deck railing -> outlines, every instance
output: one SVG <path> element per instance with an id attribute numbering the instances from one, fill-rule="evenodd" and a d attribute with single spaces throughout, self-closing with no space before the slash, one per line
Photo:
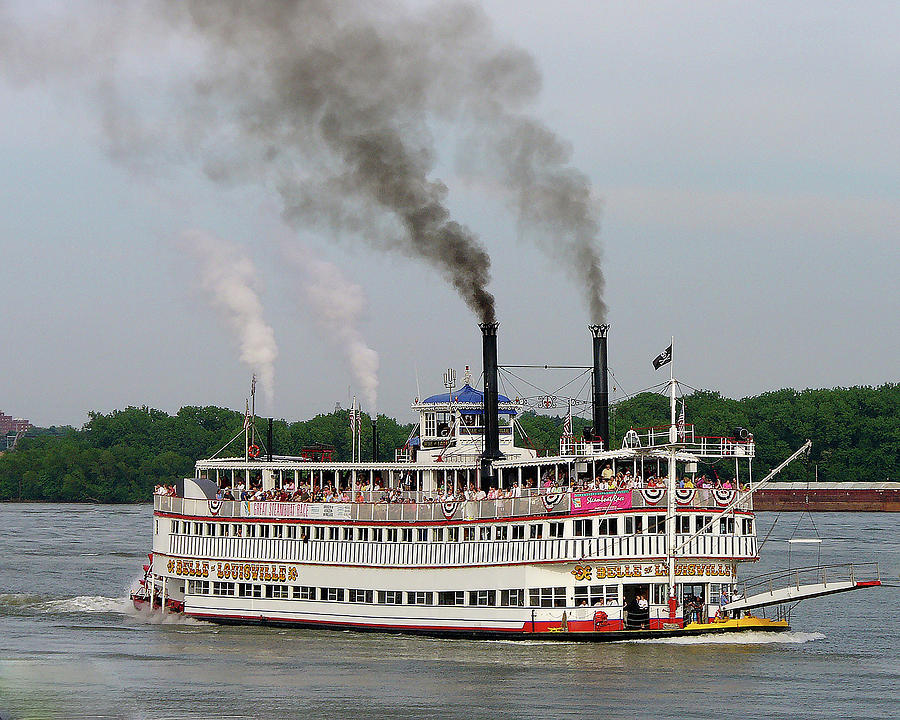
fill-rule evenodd
<path id="1" fill-rule="evenodd" d="M 367 502 L 311 503 L 276 501 L 236 501 L 194 499 L 154 495 L 154 510 L 162 512 L 192 516 L 225 518 L 254 517 L 327 519 L 349 521 L 415 523 L 420 522 L 484 520 L 530 516 L 562 516 L 609 510 L 636 510 L 666 512 L 666 490 L 659 488 L 616 492 L 589 491 L 583 492 L 566 492 L 526 491 L 525 497 L 475 501 L 424 502 L 426 493 L 412 493 L 417 501 L 397 503 L 380 502 L 375 499 L 382 493 L 368 493 Z M 683 510 L 721 510 L 734 500 L 739 491 L 707 489 L 676 490 L 676 506 Z M 753 505 L 748 493 L 736 509 L 751 511 Z"/>
<path id="2" fill-rule="evenodd" d="M 399 567 L 435 567 L 501 565 L 547 561 L 551 562 L 566 561 L 600 564 L 610 562 L 660 560 L 665 556 L 665 535 L 639 535 L 584 538 L 547 538 L 503 541 L 489 540 L 420 542 L 355 540 L 320 540 L 293 538 L 232 537 L 173 534 L 159 550 L 180 557 L 195 557 L 214 561 L 279 562 L 332 565 Z M 724 560 L 725 564 L 732 559 L 754 559 L 757 555 L 757 542 L 755 536 L 706 536 L 682 558 L 699 557 Z"/>

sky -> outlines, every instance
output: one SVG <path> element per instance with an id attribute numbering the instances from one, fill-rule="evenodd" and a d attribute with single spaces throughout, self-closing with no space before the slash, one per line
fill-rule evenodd
<path id="1" fill-rule="evenodd" d="M 886 3 L 616 2 L 535 2 L 491 0 L 481 4 L 498 38 L 530 52 L 542 78 L 541 93 L 529 111 L 571 145 L 572 164 L 588 176 L 599 213 L 614 398 L 666 380 L 650 361 L 675 338 L 675 375 L 686 384 L 740 398 L 776 389 L 880 384 L 900 381 L 900 92 L 899 5 Z M 171 412 L 185 405 L 220 405 L 242 410 L 251 372 L 233 326 L 226 321 L 183 238 L 196 231 L 218 237 L 252 263 L 261 310 L 277 344 L 272 396 L 259 399 L 261 412 L 293 420 L 332 410 L 363 390 L 347 350 L 346 321 L 377 356 L 377 410 L 409 422 L 413 398 L 440 392 L 445 368 L 480 375 L 481 353 L 477 319 L 435 269 L 419 260 L 283 221 L 277 193 L 264 182 L 213 183 L 196 162 L 163 153 L 138 166 L 111 149 L 91 79 L 36 71 L 0 74 L 0 271 L 5 320 L 0 348 L 0 410 L 41 425 L 85 423 L 88 413 L 144 404 Z M 459 157 L 463 140 L 452 124 L 436 123 L 432 130 L 439 159 L 431 177 L 445 182 L 452 215 L 473 230 L 492 258 L 490 290 L 496 295 L 500 364 L 588 365 L 591 349 L 583 290 L 562 265 L 526 239 L 497 182 L 472 172 Z M 321 316 L 300 271 L 280 249 L 298 239 L 315 258 L 338 271 L 359 303 L 350 316 Z M 129 91 L 149 105 L 166 106 L 156 77 L 178 72 L 181 47 L 162 57 L 145 55 L 139 42 L 124 64 L 136 68 Z M 579 371 L 516 373 L 524 380 L 505 379 L 505 394 L 526 396 L 561 386 Z M 18 17 L 40 37 L 43 11 L 13 2 Z"/>

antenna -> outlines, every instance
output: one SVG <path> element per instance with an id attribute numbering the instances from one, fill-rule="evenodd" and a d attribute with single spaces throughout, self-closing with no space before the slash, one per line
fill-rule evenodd
<path id="1" fill-rule="evenodd" d="M 454 369 L 448 368 L 443 374 L 443 384 L 448 390 L 448 394 L 452 394 L 452 389 L 456 383 L 456 374 Z"/>

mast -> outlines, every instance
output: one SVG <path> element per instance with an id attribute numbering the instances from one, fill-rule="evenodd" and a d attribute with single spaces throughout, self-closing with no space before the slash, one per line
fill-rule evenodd
<path id="1" fill-rule="evenodd" d="M 676 423 L 676 405 L 674 367 L 674 336 L 672 336 L 669 389 L 670 393 L 670 415 L 668 461 L 668 475 L 666 485 L 667 508 L 666 513 L 666 552 L 669 595 L 668 599 L 669 615 L 669 621 L 675 621 L 677 602 L 675 582 L 675 546 L 676 540 L 675 525 L 676 503 L 675 495 L 676 483 L 676 445 L 678 438 Z"/>
<path id="2" fill-rule="evenodd" d="M 252 376 L 251 389 L 251 440 L 251 444 L 255 444 L 256 439 L 255 414 L 255 400 L 256 378 L 255 372 Z"/>
<path id="3" fill-rule="evenodd" d="M 243 432 L 245 441 L 245 462 L 249 462 L 249 448 L 250 444 L 249 437 L 249 430 L 250 424 L 249 420 L 250 416 L 250 411 L 249 402 L 245 400 L 245 412 Z"/>
<path id="4" fill-rule="evenodd" d="M 351 462 L 356 463 L 356 422 L 357 424 L 356 415 L 356 396 L 353 397 L 350 413 L 351 445 Z"/>

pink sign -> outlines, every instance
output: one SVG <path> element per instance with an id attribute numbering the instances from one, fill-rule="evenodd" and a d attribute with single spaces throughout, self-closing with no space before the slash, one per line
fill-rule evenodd
<path id="1" fill-rule="evenodd" d="M 571 499 L 570 512 L 580 512 L 596 510 L 623 509 L 628 509 L 632 507 L 632 491 L 596 491 L 590 492 L 573 493 Z"/>

